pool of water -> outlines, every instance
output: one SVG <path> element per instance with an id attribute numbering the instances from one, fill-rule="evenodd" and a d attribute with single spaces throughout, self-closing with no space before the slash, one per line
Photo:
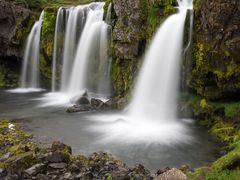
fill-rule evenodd
<path id="1" fill-rule="evenodd" d="M 44 96 L 44 92 L 24 93 L 11 93 L 4 91 L 0 91 L 0 118 L 6 118 L 22 122 L 26 130 L 48 143 L 54 140 L 59 140 L 71 146 L 74 153 L 78 153 L 89 154 L 98 151 L 105 151 L 112 154 L 130 166 L 140 163 L 152 170 L 168 166 L 171 167 L 173 166 L 178 167 L 182 165 L 189 165 L 193 168 L 205 165 L 212 162 L 216 158 L 217 146 L 206 131 L 195 124 L 194 120 L 187 120 L 179 119 L 178 121 L 183 125 L 186 130 L 180 134 L 174 132 L 175 129 L 170 126 L 166 128 L 160 124 L 152 126 L 144 125 L 138 127 L 137 125 L 130 126 L 118 119 L 111 121 L 107 120 L 120 112 L 104 112 L 74 113 L 72 114 L 66 113 L 66 107 L 62 106 L 43 106 L 43 102 L 40 99 Z M 168 134 L 171 134 L 171 138 L 168 140 Z M 119 131 L 122 127 L 125 131 Z"/>

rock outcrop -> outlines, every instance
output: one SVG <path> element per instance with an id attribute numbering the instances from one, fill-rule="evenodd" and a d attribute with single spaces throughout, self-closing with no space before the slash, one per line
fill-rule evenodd
<path id="1" fill-rule="evenodd" d="M 24 29 L 27 24 L 31 14 L 30 10 L 23 8 L 24 7 L 14 5 L 13 3 L 7 2 L 5 0 L 1 0 L 0 7 L 0 30 L 1 28 L 0 35 L 0 45 L 1 47 L 0 52 L 0 56 L 1 58 L 6 57 L 14 57 L 18 59 L 22 59 L 22 50 L 23 42 L 20 36 L 21 36 L 21 29 Z"/>
<path id="2" fill-rule="evenodd" d="M 192 75 L 189 81 L 189 86 L 198 92 L 197 93 L 209 99 L 215 100 L 216 99 L 230 98 L 235 99 L 239 95 L 240 85 L 240 72 L 239 68 L 240 62 L 239 58 L 240 54 L 240 4 L 239 0 L 223 0 L 207 1 L 195 0 L 194 8 L 195 10 L 194 37 L 194 44 L 193 51 L 194 51 Z"/>
<path id="3" fill-rule="evenodd" d="M 21 60 L 23 56 L 23 51 L 24 41 L 28 33 L 33 22 L 33 16 L 31 16 L 31 11 L 21 6 L 16 5 L 11 2 L 8 2 L 4 0 L 1 0 L 0 3 L 0 57 L 0 87 L 11 87 L 16 86 L 18 80 L 18 76 L 21 65 Z"/>

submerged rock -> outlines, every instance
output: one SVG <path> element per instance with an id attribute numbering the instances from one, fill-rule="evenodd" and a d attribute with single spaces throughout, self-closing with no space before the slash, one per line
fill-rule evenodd
<path id="1" fill-rule="evenodd" d="M 94 98 L 91 98 L 91 106 L 94 108 L 98 109 L 104 102 L 102 100 Z"/>
<path id="2" fill-rule="evenodd" d="M 90 111 L 95 110 L 90 106 L 92 105 L 75 105 L 71 107 L 70 107 L 65 111 L 69 113 L 80 112 Z"/>
<path id="3" fill-rule="evenodd" d="M 79 98 L 76 102 L 77 105 L 90 105 L 90 101 L 89 101 L 88 97 L 83 96 Z"/>
<path id="4" fill-rule="evenodd" d="M 113 101 L 111 99 L 105 102 L 104 102 L 100 99 L 95 98 L 91 98 L 89 102 L 89 98 L 87 96 L 87 93 L 85 93 L 86 96 L 83 96 L 81 97 L 77 100 L 75 105 L 71 107 L 67 108 L 66 112 L 70 113 L 79 112 L 91 111 L 102 110 L 106 110 L 111 109 L 113 105 Z"/>

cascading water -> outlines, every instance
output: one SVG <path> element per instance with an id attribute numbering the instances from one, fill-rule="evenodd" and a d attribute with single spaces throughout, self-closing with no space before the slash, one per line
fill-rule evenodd
<path id="1" fill-rule="evenodd" d="M 100 98 L 104 97 L 105 98 L 110 96 L 111 92 L 110 79 L 111 59 L 110 54 L 108 49 L 111 36 L 110 15 L 111 17 L 111 5 L 109 6 L 106 18 L 106 23 L 103 19 L 104 10 L 103 9 L 105 3 L 100 2 L 96 3 L 92 3 L 88 5 L 83 5 L 66 9 L 65 22 L 66 26 L 65 31 L 62 60 L 61 57 L 61 52 L 58 52 L 59 46 L 61 47 L 61 43 L 56 42 L 62 37 L 56 33 L 58 33 L 58 26 L 61 26 L 60 16 L 61 8 L 59 11 L 56 26 L 55 43 L 53 64 L 52 87 L 52 93 L 47 97 L 48 105 L 65 105 L 74 102 L 75 98 L 78 98 L 86 88 L 92 96 L 96 96 Z M 60 88 L 58 93 L 56 90 L 56 74 L 59 70 L 57 64 L 62 61 L 61 67 Z"/>
<path id="2" fill-rule="evenodd" d="M 24 59 L 22 67 L 21 80 L 20 88 L 36 90 L 38 87 L 39 89 L 39 58 L 40 44 L 40 40 L 42 21 L 44 12 L 42 12 L 38 21 L 36 22 L 35 23 L 27 39 L 27 41 L 24 55 Z"/>
<path id="3" fill-rule="evenodd" d="M 100 55 L 100 62 L 98 72 L 99 70 L 99 76 L 97 92 L 99 94 L 107 96 L 105 97 L 111 96 L 111 82 L 110 78 L 112 59 L 110 55 L 109 57 L 109 42 L 111 39 L 111 32 L 112 30 L 110 25 L 111 23 L 111 19 L 112 3 L 110 3 L 108 7 L 107 15 L 106 16 L 104 25 L 102 25 L 100 35 L 100 49 L 99 47 Z"/>
<path id="4" fill-rule="evenodd" d="M 59 63 L 60 60 L 62 60 L 63 52 L 64 31 L 65 17 L 64 12 L 65 14 L 65 8 L 64 10 L 61 6 L 58 10 L 56 22 L 55 29 L 54 46 L 53 58 L 52 67 L 52 92 L 55 92 L 56 90 L 56 84 L 57 66 L 57 62 Z"/>
<path id="5" fill-rule="evenodd" d="M 188 130 L 182 121 L 177 120 L 177 91 L 179 83 L 180 59 L 181 61 L 183 50 L 183 43 L 184 27 L 188 9 L 192 9 L 192 0 L 179 1 L 179 13 L 170 16 L 161 26 L 155 36 L 145 57 L 136 85 L 131 102 L 124 112 L 119 114 L 94 117 L 98 120 L 107 121 L 107 123 L 97 128 L 93 127 L 92 130 L 104 133 L 106 141 L 118 141 L 134 143 L 142 142 L 168 144 L 182 142 L 189 142 L 192 140 Z M 108 121 L 114 121 L 111 123 Z"/>
<path id="6" fill-rule="evenodd" d="M 133 117 L 155 119 L 161 119 L 161 121 L 167 121 L 170 119 L 176 119 L 177 103 L 177 93 L 179 78 L 180 61 L 182 56 L 182 51 L 184 28 L 187 10 L 192 7 L 191 0 L 184 0 L 179 2 L 179 13 L 175 14 L 171 16 L 164 22 L 154 38 L 149 50 L 146 55 L 144 63 L 139 75 L 139 78 L 137 82 L 132 101 L 129 107 L 128 113 Z"/>
<path id="7" fill-rule="evenodd" d="M 76 49 L 78 42 L 80 32 L 76 31 L 80 28 L 79 31 L 81 31 L 83 27 L 85 20 L 84 6 L 78 6 L 76 7 L 72 7 L 69 9 L 67 9 L 67 14 L 68 16 L 66 30 L 64 47 L 63 58 L 62 66 L 61 81 L 61 90 L 62 92 L 66 92 L 67 88 L 69 85 L 69 80 L 72 69 L 72 66 L 75 55 Z"/>
<path id="8" fill-rule="evenodd" d="M 105 25 L 103 21 L 103 9 L 104 3 L 98 3 L 96 7 L 93 9 L 89 9 L 89 13 L 88 14 L 86 23 L 81 37 L 79 41 L 79 43 L 76 54 L 73 66 L 73 70 L 71 74 L 70 83 L 68 91 L 70 93 L 78 93 L 87 88 L 87 81 L 86 83 L 87 77 L 86 77 L 88 70 L 87 68 L 88 64 L 88 61 L 92 60 L 90 58 L 94 59 L 96 55 L 95 52 L 98 47 L 96 43 L 97 38 L 98 39 L 100 32 L 101 28 Z M 93 55 L 93 57 L 89 56 Z"/>
<path id="9" fill-rule="evenodd" d="M 98 71 L 99 75 L 97 81 L 98 79 L 97 93 L 101 95 L 105 95 L 107 97 L 111 95 L 111 82 L 110 78 L 111 68 L 111 60 L 112 60 L 108 52 L 109 48 L 109 43 L 111 31 L 111 26 L 110 26 L 105 23 L 103 23 L 101 27 L 100 34 L 100 38 L 99 59 L 99 67 Z"/>
<path id="10" fill-rule="evenodd" d="M 111 20 L 112 12 L 111 14 L 112 10 L 112 3 L 110 3 L 108 7 L 107 15 L 106 16 L 105 21 L 107 24 L 111 24 Z"/>

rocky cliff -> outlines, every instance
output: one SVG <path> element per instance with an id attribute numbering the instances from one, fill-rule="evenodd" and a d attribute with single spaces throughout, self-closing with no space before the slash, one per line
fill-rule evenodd
<path id="1" fill-rule="evenodd" d="M 0 3 L 0 47 L 0 87 L 11 87 L 16 86 L 18 80 L 18 76 L 21 65 L 21 60 L 23 56 L 23 51 L 24 41 L 28 33 L 33 22 L 34 22 L 33 17 L 31 17 L 31 11 L 21 6 L 16 5 L 10 2 L 4 1 L 6 0 L 1 0 Z"/>
<path id="2" fill-rule="evenodd" d="M 193 66 L 191 79 L 189 81 L 189 86 L 195 90 L 199 94 L 209 99 L 215 100 L 218 99 L 234 99 L 238 98 L 240 87 L 240 71 L 239 67 L 240 61 L 239 59 L 240 55 L 240 4 L 239 0 L 209 0 L 207 1 L 195 0 L 194 8 L 195 10 L 194 37 L 194 47 Z"/>

